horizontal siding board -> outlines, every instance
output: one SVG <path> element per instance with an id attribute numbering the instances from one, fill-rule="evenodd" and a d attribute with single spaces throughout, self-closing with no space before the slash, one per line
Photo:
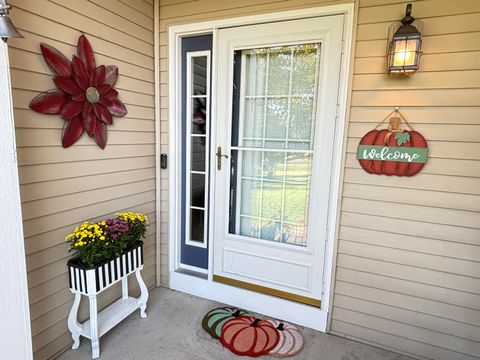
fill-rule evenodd
<path id="1" fill-rule="evenodd" d="M 394 249 L 407 250 L 413 252 L 443 256 L 451 258 L 460 259 L 477 262 L 480 262 L 480 238 L 477 245 L 464 244 L 456 242 L 442 241 L 435 239 L 423 238 L 416 236 L 406 235 L 402 234 L 402 229 L 391 228 L 392 232 L 379 231 L 346 226 L 342 226 L 338 237 L 343 240 L 353 241 L 365 244 L 367 247 L 372 245 L 383 246 Z M 480 272 L 478 270 L 475 275 L 480 276 Z"/>
<path id="2" fill-rule="evenodd" d="M 411 324 L 415 326 L 431 330 L 435 333 L 437 337 L 442 339 L 445 334 L 454 342 L 462 339 L 461 338 L 480 343 L 480 327 L 466 324 L 455 321 L 413 311 L 382 304 L 377 302 L 368 301 L 348 296 L 338 294 L 334 300 L 336 308 L 346 309 L 370 315 L 392 320 L 401 323 Z"/>
<path id="3" fill-rule="evenodd" d="M 428 191 L 417 189 L 412 189 L 397 187 L 393 188 L 374 185 L 354 184 L 348 183 L 344 185 L 344 196 L 352 198 L 390 202 L 401 203 L 412 205 L 450 209 L 466 210 L 458 215 L 464 215 L 467 217 L 473 216 L 480 226 L 480 196 L 476 195 L 447 192 L 433 191 Z M 469 212 L 477 212 L 476 216 Z"/>
<path id="4" fill-rule="evenodd" d="M 377 185 L 384 187 L 398 188 L 424 190 L 467 194 L 480 195 L 479 179 L 471 177 L 454 177 L 447 175 L 435 175 L 422 172 L 415 176 L 407 180 L 401 177 L 373 176 L 360 168 L 356 158 L 353 163 L 354 168 L 345 168 L 345 183 Z"/>
<path id="5" fill-rule="evenodd" d="M 473 13 L 467 13 L 459 15 L 454 15 L 443 17 L 434 16 L 432 17 L 425 17 L 421 19 L 423 27 L 422 32 L 422 36 L 470 32 L 480 31 L 480 12 L 475 12 Z M 357 29 L 357 40 L 360 41 L 370 40 L 387 39 L 389 34 L 389 30 L 392 24 L 391 22 L 380 22 L 378 23 L 360 24 Z M 417 11 L 415 4 L 414 6 L 415 12 Z"/>
<path id="6" fill-rule="evenodd" d="M 374 328 L 403 338 L 424 343 L 429 344 L 456 352 L 471 356 L 475 355 L 480 353 L 480 342 L 477 342 L 445 334 L 439 334 L 438 332 L 409 324 L 404 322 L 394 321 L 394 319 L 375 316 L 358 311 L 353 311 L 346 309 L 335 307 L 333 313 L 333 318 L 351 322 L 361 325 L 367 323 Z"/>
<path id="7" fill-rule="evenodd" d="M 123 208 L 127 204 L 143 204 L 148 202 L 155 198 L 154 191 L 149 190 L 145 192 L 139 191 L 138 193 L 126 196 L 111 199 L 106 202 L 100 202 L 77 208 L 69 210 L 63 211 L 61 219 L 57 214 L 46 215 L 42 217 L 24 221 L 24 233 L 26 237 L 28 237 L 44 233 L 54 229 L 60 228 L 66 224 L 74 224 L 101 214 L 111 213 Z"/>
<path id="8" fill-rule="evenodd" d="M 113 173 L 104 173 L 96 175 L 86 176 L 35 183 L 21 185 L 22 197 L 22 202 L 33 201 L 42 199 L 67 195 L 73 192 L 78 193 L 85 191 L 90 191 L 95 189 L 111 187 L 123 184 L 128 184 L 144 180 L 155 179 L 155 167 L 145 168 L 145 169 L 125 171 L 121 171 Z"/>
<path id="9" fill-rule="evenodd" d="M 391 247 L 386 247 L 382 245 L 372 245 L 344 239 L 340 238 L 339 242 L 338 253 L 360 257 L 366 259 L 378 261 L 405 266 L 415 267 L 420 269 L 433 270 L 438 272 L 438 276 L 445 282 L 445 286 L 447 286 L 447 281 L 451 275 L 454 279 L 458 277 L 460 282 L 467 282 L 471 287 L 460 289 L 461 290 L 475 292 L 480 294 L 480 285 L 479 287 L 480 280 L 479 261 L 466 261 L 455 257 L 435 255 L 408 250 L 399 249 Z M 464 279 L 460 276 L 471 278 L 472 279 Z"/>
<path id="10" fill-rule="evenodd" d="M 83 219 L 79 222 L 76 222 L 39 234 L 28 237 L 25 240 L 25 246 L 27 257 L 42 251 L 46 251 L 50 248 L 64 244 L 66 234 L 70 233 L 75 226 L 82 221 L 87 219 Z M 155 204 L 154 199 L 151 199 L 143 204 L 129 204 L 129 207 L 124 209 L 116 209 L 112 212 L 99 215 L 97 218 L 89 219 L 93 221 L 113 216 L 116 211 L 130 210 L 134 210 L 138 212 L 152 214 L 155 210 Z"/>
<path id="11" fill-rule="evenodd" d="M 471 32 L 473 33 L 452 34 L 424 37 L 422 44 L 422 50 L 423 54 L 461 53 L 459 52 L 480 51 L 480 32 Z M 384 57 L 386 56 L 388 44 L 387 39 L 383 40 L 376 40 L 360 41 L 356 43 L 355 54 L 356 58 Z"/>
<path id="12" fill-rule="evenodd" d="M 20 184 L 22 185 L 43 182 L 80 177 L 105 174 L 105 175 L 118 172 L 150 168 L 155 166 L 155 158 L 152 154 L 142 157 L 135 157 L 135 161 L 128 161 L 126 158 L 79 161 L 66 162 L 38 165 L 24 165 L 19 167 Z"/>
<path id="13" fill-rule="evenodd" d="M 446 89 L 424 90 L 416 90 L 404 89 L 402 90 L 366 91 L 353 91 L 352 94 L 351 104 L 354 106 L 366 105 L 371 106 L 397 106 L 401 107 L 414 106 L 477 106 L 480 102 L 480 89 Z"/>
<path id="14" fill-rule="evenodd" d="M 129 36 L 134 37 L 142 42 L 153 45 L 153 28 L 147 29 L 132 21 L 125 17 L 118 16 L 115 11 L 109 10 L 90 1 L 84 2 L 72 2 L 69 0 L 49 0 L 52 2 L 66 8 L 71 11 L 81 14 L 86 14 L 88 18 L 93 20 L 100 24 L 108 24 L 109 28 L 115 29 Z M 114 9 L 116 4 L 115 2 L 110 2 L 111 9 Z M 152 24 L 152 20 L 147 20 L 145 24 Z M 104 5 L 109 5 L 104 3 Z"/>
<path id="15" fill-rule="evenodd" d="M 136 1 L 129 6 L 125 4 L 118 0 L 89 0 L 93 3 L 106 9 L 110 12 L 118 15 L 124 19 L 131 21 L 135 25 L 142 27 L 153 32 L 154 28 L 154 22 L 152 18 L 153 14 L 153 9 L 150 9 L 150 11 L 147 15 L 137 10 L 136 10 L 140 1 Z M 151 32 L 149 36 L 154 36 Z"/>
<path id="16" fill-rule="evenodd" d="M 468 309 L 450 304 L 426 299 L 401 293 L 400 292 L 383 290 L 375 287 L 375 284 L 363 285 L 346 282 L 337 279 L 336 292 L 343 295 L 363 299 L 369 301 L 376 302 L 400 308 L 419 312 L 468 324 L 474 326 L 480 326 L 480 311 L 472 309 Z"/>
<path id="17" fill-rule="evenodd" d="M 361 213 L 370 215 L 385 216 L 394 218 L 428 222 L 433 226 L 433 224 L 440 224 L 451 225 L 461 227 L 469 227 L 477 229 L 480 228 L 480 224 L 478 220 L 479 214 L 474 212 L 461 211 L 451 209 L 435 208 L 423 206 L 403 204 L 397 203 L 372 200 L 359 199 L 344 197 L 342 207 L 343 211 Z"/>
<path id="18" fill-rule="evenodd" d="M 403 309 L 438 317 L 443 319 L 447 319 L 461 323 L 469 323 L 468 317 L 470 313 L 476 314 L 480 309 L 480 295 L 472 294 L 446 288 L 393 277 L 339 267 L 337 270 L 337 280 L 344 283 L 342 294 L 347 296 L 361 299 Z M 363 292 L 362 287 L 373 288 L 374 296 L 367 298 L 362 297 Z M 380 296 L 383 292 L 392 293 L 391 297 L 384 297 Z M 349 284 L 354 284 L 360 286 L 360 288 L 355 287 L 349 290 Z M 437 301 L 442 305 L 436 306 Z M 470 324 L 473 326 L 478 326 L 478 324 Z"/>
<path id="19" fill-rule="evenodd" d="M 340 221 L 341 225 L 371 230 L 377 230 L 384 233 L 400 233 L 404 235 L 410 235 L 416 237 L 422 237 L 442 241 L 440 240 L 469 244 L 476 245 L 480 245 L 480 229 L 466 228 L 460 228 L 456 225 L 432 224 L 428 222 L 419 221 L 416 219 L 410 220 L 402 217 L 401 223 L 403 226 L 399 227 L 399 216 L 386 216 L 386 214 L 376 215 L 372 215 L 363 213 L 347 212 L 342 212 Z"/>
<path id="20" fill-rule="evenodd" d="M 459 14 L 466 14 L 474 12 L 480 12 L 480 3 L 469 0 L 458 0 L 454 2 L 446 0 L 427 0 L 416 2 L 413 7 L 415 18 L 420 19 L 427 17 L 434 17 L 451 16 Z M 375 6 L 359 9 L 358 20 L 358 24 L 370 23 L 393 22 L 397 21 L 403 17 L 405 13 L 405 3 L 399 3 L 397 4 L 380 4 L 379 6 Z"/>
<path id="21" fill-rule="evenodd" d="M 459 125 L 463 124 L 474 125 L 480 125 L 480 121 L 478 114 L 480 111 L 480 106 L 468 107 L 442 107 L 440 111 L 436 111 L 432 114 L 432 109 L 427 107 L 413 107 L 401 108 L 400 110 L 410 123 L 415 127 L 421 124 L 432 124 L 437 125 L 450 124 Z M 350 107 L 350 126 L 356 123 L 371 123 L 375 125 L 382 121 L 385 117 L 392 109 L 391 107 L 371 107 L 362 105 L 357 107 Z"/>
<path id="22" fill-rule="evenodd" d="M 82 13 L 64 7 L 45 0 L 38 0 L 34 2 L 26 0 L 15 0 L 11 3 L 15 7 L 51 20 L 58 23 L 63 24 L 63 28 L 82 29 L 86 35 L 92 35 L 120 45 L 128 42 L 130 48 L 142 54 L 152 56 L 153 52 L 152 45 L 142 40 L 140 40 L 124 32 L 115 29 L 109 25 L 103 24 L 88 17 L 81 15 Z M 67 18 L 69 23 L 65 23 Z M 58 34 L 55 38 L 61 34 Z"/>
<path id="23" fill-rule="evenodd" d="M 423 54 L 421 58 L 421 64 L 420 68 L 417 72 L 417 74 L 421 74 L 431 72 L 480 70 L 480 51 L 472 51 L 470 52 L 430 54 Z M 354 60 L 354 74 L 385 74 L 387 67 L 387 60 L 385 54 L 384 56 L 370 57 L 359 57 Z"/>
<path id="24" fill-rule="evenodd" d="M 60 144 L 56 146 L 43 147 L 41 154 L 35 147 L 18 149 L 18 157 L 20 166 L 21 165 L 49 164 L 63 162 L 69 162 L 75 159 L 78 161 L 114 159 L 117 158 L 132 158 L 149 156 L 155 154 L 154 145 L 149 144 L 145 145 L 107 145 L 103 151 L 99 149 L 96 145 L 72 147 L 67 150 L 63 150 Z"/>
<path id="25" fill-rule="evenodd" d="M 480 279 L 434 270 L 387 261 L 374 259 L 369 257 L 362 257 L 359 255 L 343 253 L 339 253 L 337 262 L 339 267 L 344 267 L 349 269 L 377 274 L 437 286 L 459 291 L 467 292 L 476 295 L 480 295 Z"/>
<path id="26" fill-rule="evenodd" d="M 480 87 L 480 70 L 466 70 L 462 71 L 423 72 L 415 73 L 415 77 L 409 77 L 393 79 L 387 74 L 358 74 L 354 75 L 353 80 L 352 90 L 356 91 L 363 90 L 396 90 L 419 89 L 468 89 Z"/>

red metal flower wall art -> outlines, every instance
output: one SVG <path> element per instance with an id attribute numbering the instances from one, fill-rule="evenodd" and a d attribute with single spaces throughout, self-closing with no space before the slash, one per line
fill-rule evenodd
<path id="1" fill-rule="evenodd" d="M 62 146 L 66 148 L 71 146 L 80 138 L 84 131 L 92 138 L 100 148 L 104 149 L 107 142 L 107 124 L 113 124 L 113 116 L 123 117 L 128 113 L 125 106 L 118 98 L 118 93 L 114 88 L 118 75 L 118 68 L 114 65 L 102 65 L 97 67 L 91 44 L 85 36 L 80 35 L 77 46 L 77 55 L 73 55 L 72 61 L 68 60 L 63 54 L 53 47 L 40 42 L 40 48 L 45 61 L 54 74 L 53 81 L 59 90 L 50 90 L 35 97 L 30 103 L 30 108 L 37 112 L 45 114 L 59 114 L 66 122 L 62 135 Z"/>

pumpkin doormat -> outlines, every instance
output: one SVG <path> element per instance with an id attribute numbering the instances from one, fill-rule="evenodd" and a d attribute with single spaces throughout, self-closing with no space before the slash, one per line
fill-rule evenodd
<path id="1" fill-rule="evenodd" d="M 237 355 L 255 357 L 265 355 L 282 358 L 283 357 L 289 357 L 297 354 L 303 349 L 304 343 L 304 339 L 296 326 L 277 320 L 265 320 L 257 318 L 253 315 L 243 310 L 231 307 L 221 307 L 212 310 L 205 315 L 202 322 L 202 328 L 215 339 L 219 339 L 222 345 Z"/>

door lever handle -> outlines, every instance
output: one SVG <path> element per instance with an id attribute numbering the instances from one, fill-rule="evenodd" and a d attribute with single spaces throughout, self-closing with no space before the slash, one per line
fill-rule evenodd
<path id="1" fill-rule="evenodd" d="M 222 167 L 222 157 L 226 157 L 224 158 L 228 159 L 228 155 L 222 154 L 222 149 L 220 145 L 219 147 L 218 145 L 216 154 L 217 158 L 217 170 L 219 170 L 220 171 Z"/>

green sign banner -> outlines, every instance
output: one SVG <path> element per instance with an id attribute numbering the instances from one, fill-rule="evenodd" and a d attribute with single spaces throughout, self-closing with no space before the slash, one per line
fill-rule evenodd
<path id="1" fill-rule="evenodd" d="M 398 162 L 419 163 L 426 163 L 427 161 L 428 148 L 408 147 L 372 146 L 374 145 L 358 145 L 357 159 L 362 160 L 369 160 L 392 161 Z"/>

